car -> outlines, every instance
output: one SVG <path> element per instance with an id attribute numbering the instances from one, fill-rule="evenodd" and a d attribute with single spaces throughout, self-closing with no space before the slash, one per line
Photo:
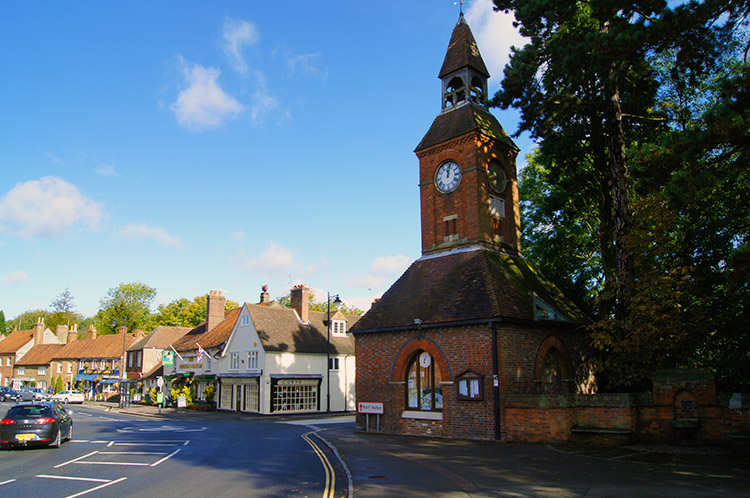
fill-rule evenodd
<path id="1" fill-rule="evenodd" d="M 81 391 L 73 390 L 64 390 L 52 396 L 51 400 L 63 403 L 77 403 L 82 404 L 84 401 L 84 395 Z"/>
<path id="2" fill-rule="evenodd" d="M 49 397 L 45 390 L 40 388 L 32 387 L 23 387 L 20 392 L 21 400 L 24 401 L 46 401 Z"/>
<path id="3" fill-rule="evenodd" d="M 0 401 L 20 401 L 20 393 L 8 386 L 2 386 L 0 389 Z"/>
<path id="4" fill-rule="evenodd" d="M 72 439 L 73 429 L 73 422 L 70 413 L 60 403 L 44 401 L 46 402 L 23 402 L 13 405 L 2 420 L 0 420 L 0 446 L 4 448 L 30 446 L 48 445 L 59 448 L 63 441 Z"/>

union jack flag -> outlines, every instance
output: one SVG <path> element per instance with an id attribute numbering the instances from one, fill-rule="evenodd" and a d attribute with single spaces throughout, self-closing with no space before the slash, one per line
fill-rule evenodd
<path id="1" fill-rule="evenodd" d="M 208 354 L 197 342 L 196 344 L 198 347 L 197 362 L 201 362 L 202 358 L 204 354 L 208 355 Z"/>

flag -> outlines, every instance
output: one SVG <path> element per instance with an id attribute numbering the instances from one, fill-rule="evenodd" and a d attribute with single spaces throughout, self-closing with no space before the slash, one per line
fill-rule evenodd
<path id="1" fill-rule="evenodd" d="M 196 344 L 198 347 L 197 362 L 199 362 L 200 363 L 204 354 L 207 354 L 203 348 L 197 343 Z"/>

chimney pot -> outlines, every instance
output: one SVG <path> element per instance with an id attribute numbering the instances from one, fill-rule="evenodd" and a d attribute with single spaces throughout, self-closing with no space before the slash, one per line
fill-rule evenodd
<path id="1" fill-rule="evenodd" d="M 309 289 L 301 284 L 299 285 L 295 285 L 292 289 L 290 299 L 292 308 L 296 310 L 302 322 L 307 323 L 309 322 Z"/>

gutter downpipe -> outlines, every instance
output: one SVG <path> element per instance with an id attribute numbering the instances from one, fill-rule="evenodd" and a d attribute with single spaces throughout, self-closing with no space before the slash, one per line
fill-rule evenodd
<path id="1" fill-rule="evenodd" d="M 494 417 L 495 439 L 499 441 L 501 437 L 500 414 L 499 385 L 498 346 L 498 338 L 497 323 L 493 321 L 491 324 L 492 330 L 492 353 L 493 375 L 493 399 Z"/>

